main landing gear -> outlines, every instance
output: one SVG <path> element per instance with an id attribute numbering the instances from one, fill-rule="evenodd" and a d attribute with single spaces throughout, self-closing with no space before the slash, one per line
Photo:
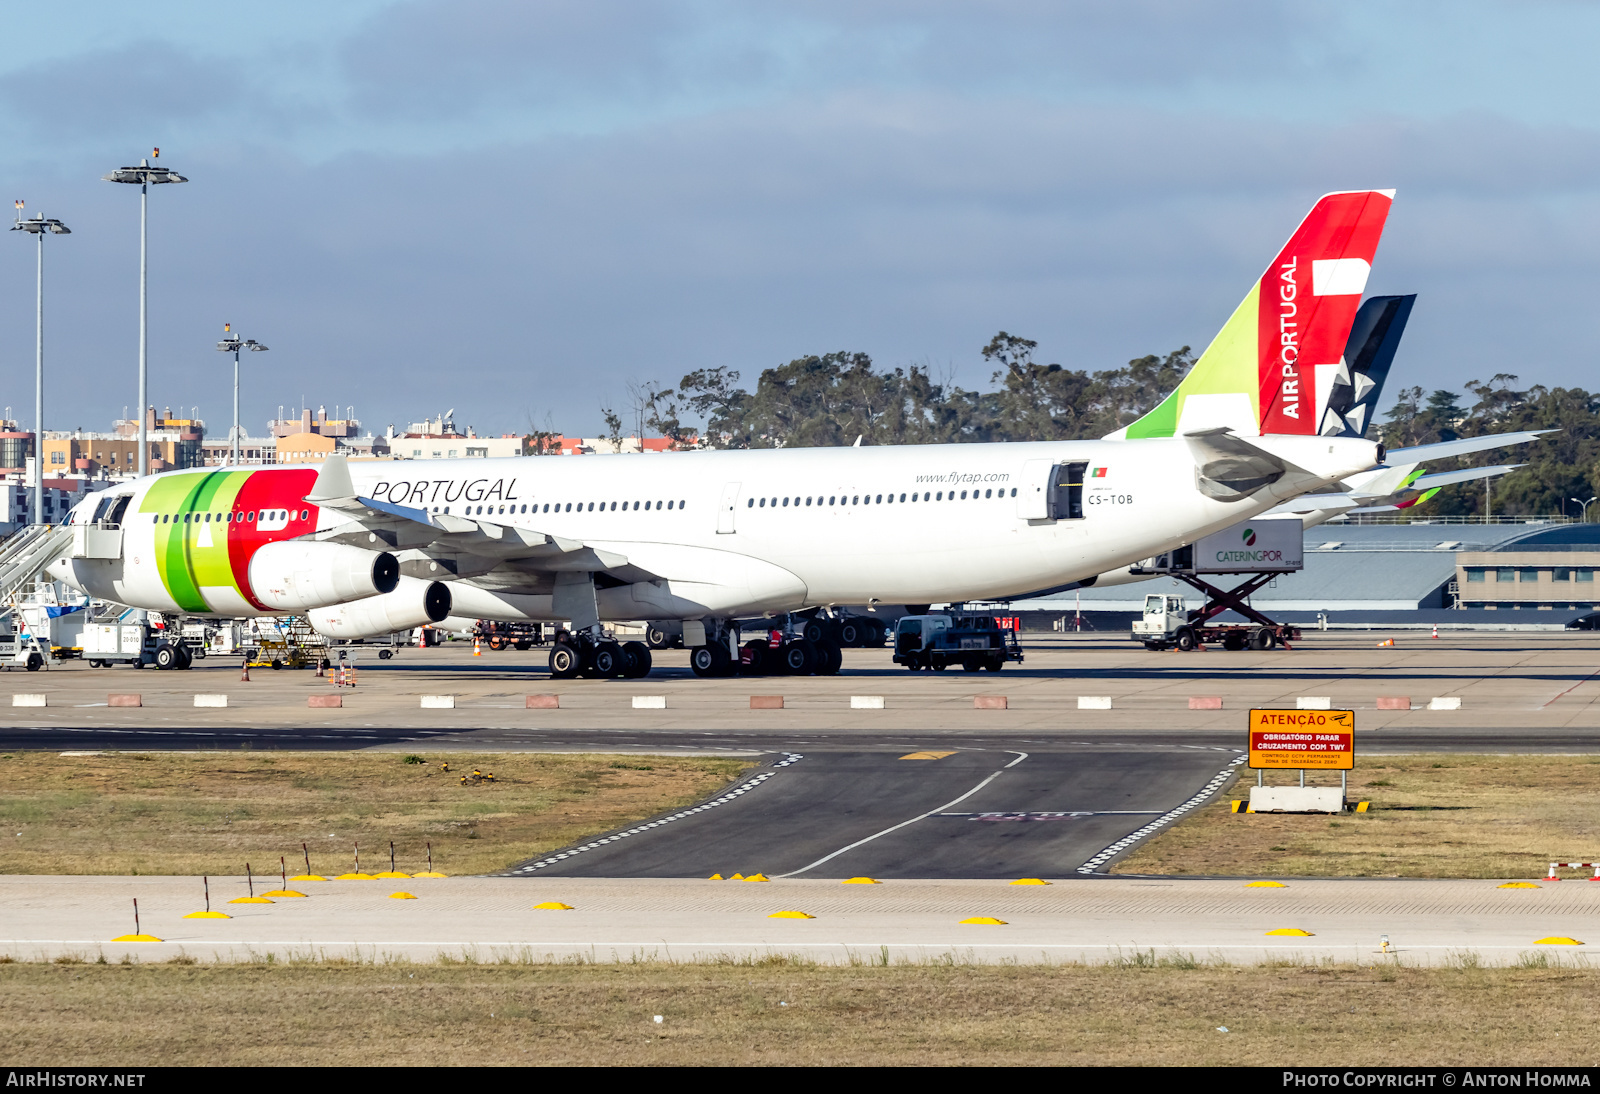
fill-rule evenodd
<path id="1" fill-rule="evenodd" d="M 584 632 L 575 633 L 562 631 L 557 636 L 549 657 L 550 672 L 554 679 L 591 678 L 640 678 L 649 674 L 652 668 L 652 653 L 644 643 L 636 641 L 620 643 L 608 638 Z"/>
<path id="2" fill-rule="evenodd" d="M 808 622 L 800 619 L 799 626 L 776 627 L 763 637 L 739 644 L 740 635 L 737 627 L 725 624 L 715 628 L 707 627 L 707 644 L 693 647 L 690 652 L 691 669 L 699 677 L 745 675 L 835 675 L 842 667 L 842 651 L 839 641 L 829 633 L 815 639 L 803 628 Z"/>

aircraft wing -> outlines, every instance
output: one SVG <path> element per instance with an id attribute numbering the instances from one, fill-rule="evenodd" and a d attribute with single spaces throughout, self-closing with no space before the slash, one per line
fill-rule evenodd
<path id="1" fill-rule="evenodd" d="M 387 549 L 397 552 L 403 575 L 443 579 L 476 576 L 513 562 L 517 571 L 539 573 L 605 573 L 624 582 L 651 581 L 659 576 L 632 565 L 626 556 L 579 541 L 510 525 L 427 511 L 356 495 L 344 456 L 329 456 L 306 500 L 345 519 L 316 533 L 316 538 L 373 549 Z"/>

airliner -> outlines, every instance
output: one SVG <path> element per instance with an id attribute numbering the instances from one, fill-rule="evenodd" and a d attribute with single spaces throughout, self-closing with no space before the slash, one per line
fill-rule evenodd
<path id="1" fill-rule="evenodd" d="M 911 605 L 1002 598 L 1085 580 L 1161 553 L 1362 473 L 1385 470 L 1383 447 L 1358 435 L 1321 431 L 1394 191 L 1330 193 L 1319 199 L 1175 391 L 1143 418 L 1103 440 L 688 452 L 651 456 L 348 462 L 335 454 L 316 467 L 185 469 L 138 479 L 84 499 L 69 515 L 73 541 L 48 573 L 89 595 L 153 611 L 198 617 L 303 615 L 324 636 L 352 640 L 457 618 L 569 622 L 549 656 L 554 676 L 643 676 L 652 668 L 647 648 L 607 638 L 607 621 L 680 619 L 697 675 L 738 671 L 738 618 L 875 602 Z M 795 638 L 779 654 L 794 672 L 837 672 L 838 649 Z"/>

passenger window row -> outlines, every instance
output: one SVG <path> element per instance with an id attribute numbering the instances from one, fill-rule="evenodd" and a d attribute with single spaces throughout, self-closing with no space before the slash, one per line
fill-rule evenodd
<path id="1" fill-rule="evenodd" d="M 183 523 L 236 522 L 247 523 L 256 521 L 256 511 L 249 511 L 245 513 L 225 512 L 188 512 L 181 514 L 154 514 L 152 523 Z M 289 521 L 309 519 L 309 510 L 298 511 L 260 510 L 261 520 L 266 521 L 275 519 Z"/>
<path id="2" fill-rule="evenodd" d="M 818 496 L 788 497 L 758 498 L 752 497 L 747 499 L 747 508 L 764 507 L 780 507 L 823 506 L 896 503 L 896 494 L 885 494 Z M 952 491 L 914 492 L 909 495 L 909 502 L 958 501 L 957 491 Z M 970 491 L 970 500 L 983 500 L 1018 496 L 1016 488 L 996 490 L 990 487 L 981 491 L 974 489 Z M 969 490 L 961 490 L 959 494 L 959 500 L 969 500 Z M 901 503 L 908 503 L 907 493 L 900 493 L 897 500 Z"/>
<path id="3" fill-rule="evenodd" d="M 541 507 L 537 502 L 531 506 L 532 514 L 551 513 L 553 504 L 554 512 L 619 511 L 642 510 L 683 510 L 686 506 L 686 501 L 635 501 L 629 502 L 624 501 L 564 503 L 546 503 Z M 461 514 L 466 516 L 485 515 L 508 515 L 517 515 L 530 513 L 530 506 L 526 503 L 519 508 L 515 504 L 508 506 L 486 506 L 466 506 Z M 435 506 L 432 511 L 447 514 L 451 513 L 450 506 Z"/>

